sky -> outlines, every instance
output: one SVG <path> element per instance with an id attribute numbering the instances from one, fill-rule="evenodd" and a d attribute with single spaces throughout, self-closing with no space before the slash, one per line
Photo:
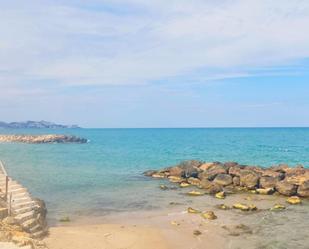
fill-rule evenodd
<path id="1" fill-rule="evenodd" d="M 189 0 L 88 0 L 9 0 L 0 0 L 0 121 L 45 120 L 68 124 L 78 124 L 85 127 L 219 127 L 309 126 L 309 1 L 305 0 Z"/>

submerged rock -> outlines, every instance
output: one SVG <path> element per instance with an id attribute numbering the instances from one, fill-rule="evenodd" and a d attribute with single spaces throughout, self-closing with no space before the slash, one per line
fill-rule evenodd
<path id="1" fill-rule="evenodd" d="M 205 219 L 212 220 L 217 219 L 217 217 L 213 211 L 206 211 L 208 212 L 204 212 L 200 215 Z"/>
<path id="2" fill-rule="evenodd" d="M 234 210 L 235 209 L 238 209 L 244 211 L 253 211 L 257 210 L 257 207 L 255 205 L 251 204 L 250 205 L 239 203 L 237 203 L 233 205 Z"/>
<path id="3" fill-rule="evenodd" d="M 278 204 L 276 204 L 269 210 L 273 211 L 277 211 L 284 210 L 286 207 L 284 205 Z"/>
<path id="4" fill-rule="evenodd" d="M 204 195 L 204 193 L 197 191 L 191 191 L 187 193 L 187 195 L 192 196 L 200 196 Z"/>
<path id="5" fill-rule="evenodd" d="M 187 179 L 187 182 L 192 185 L 197 186 L 199 186 L 201 182 L 198 178 L 191 177 Z"/>
<path id="6" fill-rule="evenodd" d="M 202 232 L 198 230 L 194 230 L 193 233 L 195 236 L 198 236 L 202 234 Z"/>
<path id="7" fill-rule="evenodd" d="M 185 182 L 181 182 L 179 186 L 182 188 L 189 187 L 190 185 L 190 184 Z"/>
<path id="8" fill-rule="evenodd" d="M 274 193 L 274 189 L 273 188 L 269 188 L 263 189 L 264 188 L 260 188 L 255 190 L 258 194 L 269 195 L 270 195 Z"/>
<path id="9" fill-rule="evenodd" d="M 293 197 L 289 197 L 287 200 L 288 203 L 293 205 L 298 204 L 302 203 L 301 202 L 301 199 L 297 196 L 291 196 Z"/>
<path id="10" fill-rule="evenodd" d="M 226 195 L 225 196 L 225 192 L 221 191 L 223 192 L 219 192 L 215 194 L 215 197 L 219 199 L 225 199 Z"/>
<path id="11" fill-rule="evenodd" d="M 193 208 L 189 207 L 187 210 L 188 213 L 195 214 L 201 213 L 202 212 L 198 210 Z"/>
<path id="12" fill-rule="evenodd" d="M 216 206 L 218 209 L 225 210 L 229 210 L 230 208 L 230 207 L 224 204 L 220 204 Z"/>

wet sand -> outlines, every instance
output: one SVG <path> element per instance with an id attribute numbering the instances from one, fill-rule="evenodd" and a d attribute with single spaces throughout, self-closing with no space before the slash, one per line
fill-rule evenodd
<path id="1" fill-rule="evenodd" d="M 45 240 L 50 249 L 88 249 L 123 249 L 127 248 L 138 249 L 166 248 L 189 249 L 221 249 L 252 248 L 256 249 L 281 248 L 294 248 L 305 249 L 309 242 L 309 226 L 306 221 L 309 217 L 309 208 L 308 201 L 304 200 L 302 205 L 290 205 L 285 202 L 286 198 L 281 196 L 268 196 L 252 194 L 233 194 L 223 200 L 219 200 L 211 196 L 185 197 L 182 203 L 174 203 L 161 210 L 157 210 L 123 213 L 114 214 L 102 217 L 90 217 L 78 219 L 64 226 L 50 228 L 50 236 Z M 220 210 L 215 206 L 223 203 L 229 206 L 238 202 L 257 205 L 259 211 L 246 212 L 234 209 L 226 210 Z M 189 214 L 186 210 L 188 206 L 204 211 L 214 211 L 218 218 L 214 220 L 206 220 L 199 214 Z M 271 206 L 278 203 L 285 205 L 286 209 L 282 211 L 270 211 Z M 200 235 L 194 235 L 198 229 Z"/>

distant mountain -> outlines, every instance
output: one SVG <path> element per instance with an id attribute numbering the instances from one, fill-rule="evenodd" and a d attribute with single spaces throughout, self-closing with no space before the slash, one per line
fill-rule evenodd
<path id="1" fill-rule="evenodd" d="M 17 122 L 13 122 L 9 123 L 3 122 L 0 121 L 0 128 L 13 128 L 17 129 L 34 128 L 47 128 L 51 129 L 68 128 L 80 128 L 79 126 L 75 125 L 66 125 L 58 124 L 50 122 L 44 121 L 35 121 Z"/>

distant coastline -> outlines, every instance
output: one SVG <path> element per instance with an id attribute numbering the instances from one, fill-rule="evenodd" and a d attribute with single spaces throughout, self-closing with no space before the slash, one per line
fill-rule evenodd
<path id="1" fill-rule="evenodd" d="M 0 121 L 0 128 L 19 129 L 29 129 L 31 128 L 42 129 L 46 128 L 51 129 L 78 129 L 82 128 L 77 125 L 69 125 L 57 124 L 55 123 L 42 120 L 43 121 L 35 121 L 15 122 L 11 122 L 9 123 Z"/>

